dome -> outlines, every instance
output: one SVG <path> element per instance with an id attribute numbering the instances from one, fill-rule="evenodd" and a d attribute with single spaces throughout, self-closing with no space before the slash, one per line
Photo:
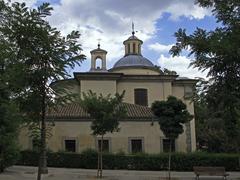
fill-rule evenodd
<path id="1" fill-rule="evenodd" d="M 134 35 L 133 35 L 129 37 L 128 40 L 132 39 L 136 39 L 140 40 Z"/>
<path id="2" fill-rule="evenodd" d="M 123 67 L 127 67 L 131 66 L 136 67 L 136 66 L 143 67 L 154 67 L 154 65 L 151 61 L 144 57 L 140 55 L 128 55 L 124 57 L 119 60 L 114 64 L 113 68 Z"/>
<path id="3" fill-rule="evenodd" d="M 139 38 L 134 35 L 131 36 L 125 41 L 130 40 L 137 40 L 142 42 L 143 41 L 139 39 Z"/>

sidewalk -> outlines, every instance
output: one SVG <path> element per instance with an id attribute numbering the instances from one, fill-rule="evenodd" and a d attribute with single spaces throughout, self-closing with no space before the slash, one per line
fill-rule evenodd
<path id="1" fill-rule="evenodd" d="M 139 171 L 117 170 L 104 170 L 103 172 L 104 180 L 164 180 L 167 176 L 167 171 Z M 49 173 L 43 176 L 42 180 L 93 180 L 97 179 L 96 176 L 96 170 L 82 169 L 77 169 L 57 168 L 49 168 Z M 37 173 L 37 167 L 18 166 L 14 166 L 7 169 L 4 173 L 0 174 L 0 180 L 35 180 Z M 176 180 L 194 180 L 195 176 L 193 172 L 172 172 L 172 177 Z M 227 172 L 231 175 L 226 179 L 231 180 L 240 180 L 240 172 Z M 218 180 L 223 179 L 220 177 L 203 177 L 202 180 Z"/>

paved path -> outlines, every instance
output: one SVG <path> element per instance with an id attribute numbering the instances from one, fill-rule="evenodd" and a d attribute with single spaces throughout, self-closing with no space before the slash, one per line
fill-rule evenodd
<path id="1" fill-rule="evenodd" d="M 104 180 L 165 180 L 167 175 L 167 171 L 138 171 L 118 170 L 103 170 Z M 55 168 L 49 168 L 49 173 L 43 176 L 42 180 L 96 180 L 96 170 L 82 169 L 77 169 Z M 37 168 L 35 167 L 19 166 L 14 166 L 7 169 L 4 173 L 0 174 L 0 180 L 35 180 L 36 176 Z M 173 180 L 195 180 L 194 172 L 172 172 Z M 229 171 L 230 175 L 227 180 L 240 180 L 240 172 L 230 172 Z M 220 177 L 211 177 L 209 178 L 199 178 L 202 180 L 220 180 Z"/>

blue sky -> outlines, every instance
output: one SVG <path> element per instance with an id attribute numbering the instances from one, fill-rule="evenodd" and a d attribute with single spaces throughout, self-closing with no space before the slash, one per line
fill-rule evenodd
<path id="1" fill-rule="evenodd" d="M 187 33 L 191 33 L 198 27 L 208 30 L 212 30 L 217 26 L 215 18 L 211 14 L 211 10 L 201 8 L 194 3 L 194 0 L 137 0 L 122 0 L 120 1 L 114 0 L 30 0 L 25 0 L 28 6 L 35 7 L 44 2 L 48 2 L 53 6 L 54 10 L 52 16 L 48 19 L 52 26 L 56 27 L 65 35 L 71 32 L 71 30 L 79 30 L 82 35 L 80 39 L 84 54 L 88 57 L 81 66 L 69 71 L 71 73 L 74 71 L 88 71 L 90 68 L 90 53 L 89 51 L 97 47 L 97 39 L 101 38 L 101 47 L 108 51 L 107 58 L 107 67 L 110 68 L 114 65 L 114 63 L 124 55 L 124 51 L 122 42 L 131 35 L 131 25 L 134 21 L 137 32 L 136 36 L 144 41 L 142 54 L 156 65 L 176 71 L 179 75 L 192 78 L 199 77 L 206 77 L 206 72 L 200 72 L 196 69 L 188 68 L 191 58 L 187 56 L 187 52 L 185 52 L 178 57 L 172 58 L 168 52 L 171 47 L 175 42 L 175 37 L 172 35 L 180 28 L 187 28 Z M 22 2 L 23 0 L 17 0 Z"/>

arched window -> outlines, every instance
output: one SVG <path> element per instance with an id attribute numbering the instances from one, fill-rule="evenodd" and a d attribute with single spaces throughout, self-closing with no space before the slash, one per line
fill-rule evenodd
<path id="1" fill-rule="evenodd" d="M 148 94 L 147 89 L 137 88 L 139 89 L 134 89 L 134 96 L 135 104 L 146 106 L 148 106 Z"/>
<path id="2" fill-rule="evenodd" d="M 136 45 L 137 44 L 133 43 L 133 54 L 136 54 Z"/>
<path id="3" fill-rule="evenodd" d="M 102 69 L 102 59 L 98 58 L 95 60 L 95 68 L 98 69 Z"/>

